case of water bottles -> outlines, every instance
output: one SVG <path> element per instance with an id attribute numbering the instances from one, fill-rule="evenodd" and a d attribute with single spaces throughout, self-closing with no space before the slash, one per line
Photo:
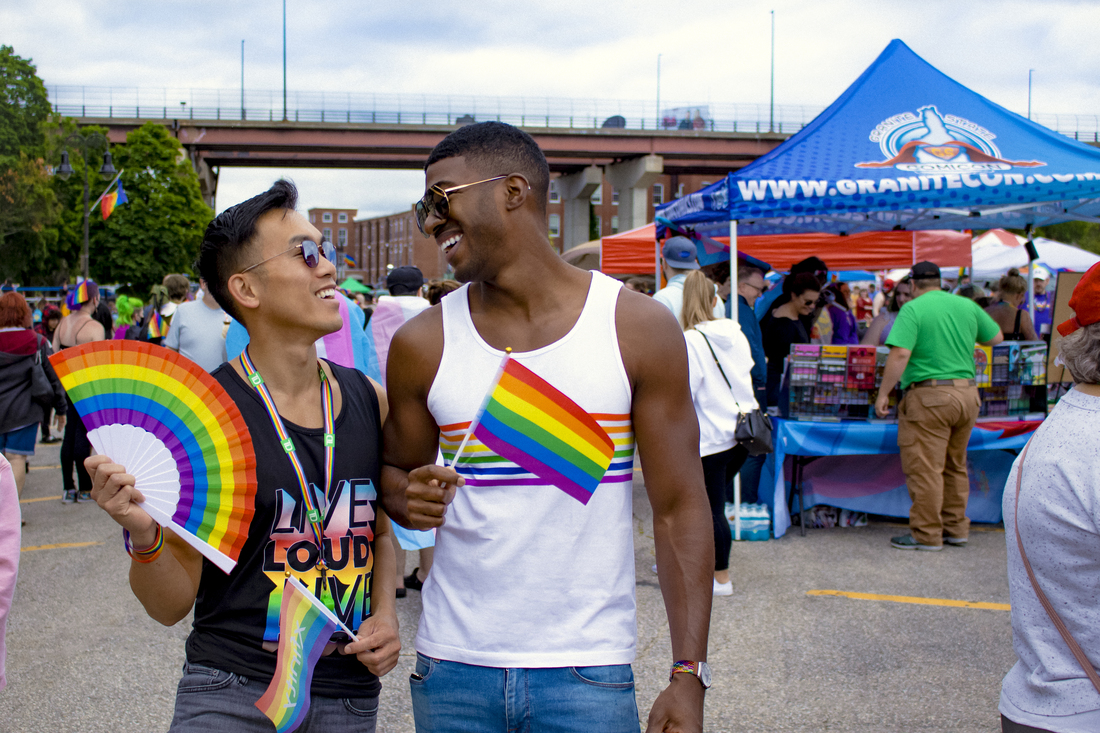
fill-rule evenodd
<path id="1" fill-rule="evenodd" d="M 741 541 L 762 541 L 770 539 L 770 513 L 766 504 L 746 504 L 742 503 L 741 508 Z M 735 505 L 728 502 L 725 506 L 725 513 L 735 540 L 736 538 L 736 528 Z"/>

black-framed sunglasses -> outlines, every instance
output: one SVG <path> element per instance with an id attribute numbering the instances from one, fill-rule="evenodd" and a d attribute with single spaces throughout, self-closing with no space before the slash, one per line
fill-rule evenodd
<path id="1" fill-rule="evenodd" d="M 432 215 L 441 220 L 446 218 L 449 213 L 449 195 L 467 188 L 484 183 L 505 179 L 509 175 L 500 175 L 494 177 L 470 183 L 458 185 L 444 189 L 436 185 L 431 186 L 422 198 L 414 206 L 415 217 L 418 228 L 425 237 L 429 236 L 424 227 L 427 218 Z"/>
<path id="2" fill-rule="evenodd" d="M 321 255 L 332 263 L 336 261 L 336 249 L 331 242 L 324 240 L 319 244 L 311 240 L 303 240 L 302 242 L 260 262 L 241 270 L 239 274 L 243 274 L 273 259 L 292 251 L 301 249 L 304 261 L 310 269 L 315 268 L 319 264 Z"/>

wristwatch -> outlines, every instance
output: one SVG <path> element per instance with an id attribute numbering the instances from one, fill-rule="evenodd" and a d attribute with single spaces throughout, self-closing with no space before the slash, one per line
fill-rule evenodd
<path id="1" fill-rule="evenodd" d="M 711 686 L 711 671 L 709 665 L 704 661 L 677 661 L 671 665 L 669 680 L 671 682 L 675 674 L 682 673 L 691 674 L 697 676 L 704 688 L 708 690 Z"/>

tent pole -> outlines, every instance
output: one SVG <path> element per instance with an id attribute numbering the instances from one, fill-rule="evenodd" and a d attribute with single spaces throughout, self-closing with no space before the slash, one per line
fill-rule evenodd
<path id="1" fill-rule="evenodd" d="M 731 302 L 731 317 L 736 319 L 737 307 L 737 303 L 734 299 L 738 297 L 737 290 L 737 221 L 731 219 L 729 223 L 730 251 L 730 291 L 729 298 Z"/>
<path id="2" fill-rule="evenodd" d="M 1029 304 L 1028 309 L 1033 329 L 1035 324 L 1035 302 L 1034 291 L 1035 267 L 1038 260 L 1029 260 L 1028 271 L 1028 286 L 1027 299 Z"/>
<path id="3" fill-rule="evenodd" d="M 662 288 L 661 282 L 662 277 L 661 268 L 661 243 L 659 237 L 655 234 L 655 287 L 654 294 Z"/>

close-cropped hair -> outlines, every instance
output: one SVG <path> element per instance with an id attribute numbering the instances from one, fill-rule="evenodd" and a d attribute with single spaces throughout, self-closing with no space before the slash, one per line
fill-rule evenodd
<path id="1" fill-rule="evenodd" d="M 524 131 L 505 123 L 490 121 L 464 126 L 448 135 L 431 151 L 424 169 L 445 158 L 462 157 L 485 177 L 518 173 L 526 178 L 537 203 L 544 211 L 548 203 L 549 169 L 545 156 L 532 137 Z"/>
<path id="2" fill-rule="evenodd" d="M 737 275 L 737 280 L 738 284 L 745 282 L 751 278 L 755 274 L 759 274 L 762 278 L 764 274 L 762 270 L 758 268 L 750 266 L 743 266 L 738 268 Z"/>
<path id="3" fill-rule="evenodd" d="M 1061 360 L 1073 378 L 1074 382 L 1080 384 L 1100 384 L 1100 323 L 1094 323 L 1078 329 L 1061 340 L 1059 348 L 1059 353 Z"/>
<path id="4" fill-rule="evenodd" d="M 265 192 L 227 209 L 215 218 L 206 229 L 195 268 L 207 285 L 212 295 L 224 311 L 240 322 L 240 312 L 228 289 L 228 280 L 250 264 L 258 219 L 269 211 L 276 210 L 293 211 L 297 205 L 298 191 L 292 182 L 280 178 Z"/>

